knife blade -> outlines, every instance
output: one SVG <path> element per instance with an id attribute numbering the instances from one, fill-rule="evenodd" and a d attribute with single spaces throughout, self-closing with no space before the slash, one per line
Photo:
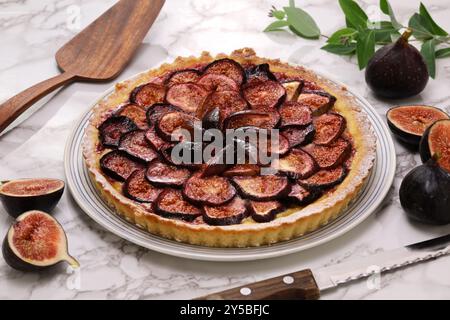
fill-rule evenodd
<path id="1" fill-rule="evenodd" d="M 320 268 L 315 270 L 307 269 L 231 289 L 198 298 L 198 300 L 236 299 L 243 300 L 278 299 L 318 299 L 320 296 L 320 292 L 333 288 L 346 283 L 370 276 L 376 273 L 388 272 L 394 270 L 441 257 L 450 253 L 450 234 L 440 237 L 388 251 L 384 251 L 358 259 L 354 259 L 340 263 Z"/>

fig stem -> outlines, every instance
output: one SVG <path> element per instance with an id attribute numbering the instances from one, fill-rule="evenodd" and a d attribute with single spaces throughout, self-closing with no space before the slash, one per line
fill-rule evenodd
<path id="1" fill-rule="evenodd" d="M 401 39 L 406 42 L 408 42 L 408 40 L 412 34 L 413 33 L 412 29 L 408 28 L 403 32 L 402 36 L 401 34 Z"/>
<path id="2" fill-rule="evenodd" d="M 65 259 L 64 260 L 69 263 L 69 264 L 72 268 L 76 269 L 80 267 L 80 263 L 73 257 L 69 255 L 66 255 Z"/>

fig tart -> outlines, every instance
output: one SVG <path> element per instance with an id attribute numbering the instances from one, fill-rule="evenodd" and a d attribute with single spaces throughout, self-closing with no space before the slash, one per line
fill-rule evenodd
<path id="1" fill-rule="evenodd" d="M 198 57 L 177 57 L 174 62 L 142 73 L 132 79 L 116 84 L 115 91 L 96 104 L 83 140 L 83 155 L 93 183 L 105 201 L 120 215 L 151 233 L 173 240 L 196 245 L 216 247 L 243 247 L 267 245 L 295 238 L 319 228 L 343 213 L 362 188 L 372 168 L 375 157 L 376 141 L 370 122 L 346 89 L 317 75 L 310 70 L 275 60 L 258 57 L 251 48 L 243 48 L 228 55 L 220 54 L 214 57 L 205 51 Z M 178 128 L 191 129 L 200 123 L 202 130 L 213 129 L 223 132 L 253 128 L 259 130 L 277 130 L 278 143 L 274 145 L 258 143 L 256 149 L 265 148 L 268 153 L 277 155 L 269 165 L 258 162 L 224 163 L 215 160 L 222 155 L 229 153 L 226 145 L 209 160 L 184 163 L 173 160 L 173 152 L 177 145 L 186 143 L 193 150 L 204 145 L 185 139 L 180 142 L 173 141 L 172 135 Z M 268 174 L 262 172 L 269 167 L 272 171 Z"/>

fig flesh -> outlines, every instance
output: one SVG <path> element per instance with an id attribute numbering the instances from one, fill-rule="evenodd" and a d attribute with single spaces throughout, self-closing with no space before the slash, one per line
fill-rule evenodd
<path id="1" fill-rule="evenodd" d="M 287 177 L 274 175 L 266 175 L 264 176 L 245 176 L 233 177 L 233 181 L 238 188 L 243 197 L 254 200 L 259 201 L 267 201 L 274 200 L 285 197 L 290 191 L 291 187 Z"/>
<path id="2" fill-rule="evenodd" d="M 118 147 L 121 136 L 124 134 L 138 129 L 136 125 L 132 120 L 127 117 L 123 116 L 112 116 L 104 121 L 98 128 L 101 142 L 103 146 L 110 148 L 114 148 Z"/>
<path id="3" fill-rule="evenodd" d="M 399 192 L 401 205 L 411 219 L 429 224 L 441 225 L 450 223 L 450 178 L 449 173 L 444 170 L 432 160 L 427 163 L 415 168 L 405 176 L 401 184 Z"/>
<path id="4" fill-rule="evenodd" d="M 365 75 L 366 82 L 374 93 L 382 97 L 396 99 L 410 97 L 420 93 L 425 87 L 428 81 L 429 75 L 427 66 L 420 52 L 413 46 L 408 43 L 408 39 L 413 32 L 408 29 L 395 43 L 386 45 L 377 51 L 370 60 L 366 68 Z"/>
<path id="5" fill-rule="evenodd" d="M 312 142 L 314 138 L 315 134 L 315 129 L 313 123 L 305 128 L 293 127 L 284 128 L 280 130 L 280 133 L 285 137 L 286 137 L 289 143 L 289 147 L 292 148 L 298 146 L 306 145 Z"/>
<path id="6" fill-rule="evenodd" d="M 420 152 L 421 158 L 424 163 L 428 161 L 432 158 L 436 161 L 439 166 L 450 174 L 450 120 L 439 120 L 430 126 L 425 132 L 420 143 Z"/>
<path id="7" fill-rule="evenodd" d="M 196 83 L 202 86 L 209 91 L 238 91 L 239 87 L 237 83 L 232 79 L 224 75 L 209 73 L 211 74 L 206 74 L 201 77 Z"/>
<path id="8" fill-rule="evenodd" d="M 311 144 L 304 147 L 303 150 L 309 153 L 314 159 L 321 169 L 325 169 L 334 168 L 342 164 L 349 156 L 352 150 L 351 145 L 348 141 L 342 138 L 340 138 L 328 146 L 323 146 L 319 145 Z"/>
<path id="9" fill-rule="evenodd" d="M 314 119 L 315 135 L 313 141 L 314 144 L 319 145 L 328 145 L 338 139 L 344 131 L 346 126 L 346 122 L 345 118 L 338 114 L 334 113 L 328 113 L 317 117 Z"/>
<path id="10" fill-rule="evenodd" d="M 201 210 L 184 199 L 181 190 L 171 189 L 166 189 L 159 195 L 155 203 L 155 209 L 156 213 L 164 217 L 168 218 L 172 218 L 181 219 L 187 221 L 193 221 L 198 217 L 202 215 Z"/>
<path id="11" fill-rule="evenodd" d="M 193 83 L 183 83 L 171 86 L 168 90 L 166 96 L 166 101 L 170 104 L 179 108 L 183 111 L 188 112 L 195 112 L 199 106 L 201 106 L 208 95 L 208 91 L 201 86 Z"/>
<path id="12" fill-rule="evenodd" d="M 246 87 L 243 91 L 244 98 L 246 99 L 253 109 L 270 108 L 276 108 L 285 101 L 286 95 L 286 90 L 281 84 L 276 81 L 267 80 L 263 82 L 252 83 Z"/>
<path id="13" fill-rule="evenodd" d="M 175 72 L 171 74 L 171 76 L 167 79 L 166 84 L 169 87 L 176 84 L 189 83 L 193 83 L 197 82 L 201 75 L 201 74 L 198 70 L 194 69 L 186 69 L 182 70 L 176 71 Z"/>
<path id="14" fill-rule="evenodd" d="M 8 265 L 15 269 L 22 271 L 39 271 L 55 265 L 60 262 L 65 261 L 75 268 L 79 267 L 79 263 L 68 253 L 66 235 L 61 225 L 55 219 L 45 212 L 35 210 L 28 211 L 19 216 L 9 230 L 4 240 L 2 248 L 3 256 Z"/>
<path id="15" fill-rule="evenodd" d="M 137 105 L 129 103 L 119 108 L 116 113 L 119 116 L 123 116 L 127 117 L 133 121 L 139 129 L 140 129 L 144 130 L 148 128 L 145 109 Z"/>
<path id="16" fill-rule="evenodd" d="M 141 169 L 133 172 L 126 181 L 123 187 L 123 191 L 124 195 L 131 199 L 139 202 L 148 203 L 155 201 L 161 191 L 162 190 L 155 187 L 146 180 L 146 174 L 145 169 Z"/>
<path id="17" fill-rule="evenodd" d="M 247 206 L 245 200 L 241 199 L 240 197 L 236 196 L 233 200 L 226 204 L 219 206 L 211 207 L 213 206 L 204 206 L 203 220 L 210 225 L 226 225 L 239 224 L 247 215 Z"/>
<path id="18" fill-rule="evenodd" d="M 297 99 L 297 103 L 298 102 L 308 106 L 311 110 L 314 116 L 318 116 L 327 112 L 332 108 L 336 100 L 336 98 L 324 91 L 318 90 L 303 90 Z"/>
<path id="19" fill-rule="evenodd" d="M 146 172 L 146 176 L 147 180 L 153 184 L 158 186 L 181 187 L 190 176 L 190 171 L 185 168 L 181 168 L 158 161 L 153 161 L 149 166 Z"/>
<path id="20" fill-rule="evenodd" d="M 291 191 L 288 195 L 289 200 L 297 205 L 306 205 L 314 201 L 321 196 L 321 192 L 317 188 L 309 189 L 306 188 L 297 183 L 296 183 L 292 185 Z"/>
<path id="21" fill-rule="evenodd" d="M 284 206 L 278 201 L 274 200 L 275 201 L 250 201 L 249 207 L 253 220 L 260 223 L 272 221 L 276 216 L 276 214 L 284 210 Z"/>
<path id="22" fill-rule="evenodd" d="M 219 176 L 203 177 L 202 178 L 201 173 L 196 173 L 189 178 L 186 182 L 183 189 L 183 194 L 190 202 L 197 204 L 202 204 L 212 206 L 218 206 L 226 203 L 232 199 L 235 195 L 236 191 L 227 178 Z"/>
<path id="23" fill-rule="evenodd" d="M 298 180 L 298 183 L 309 190 L 319 189 L 323 190 L 337 185 L 343 181 L 347 174 L 347 170 L 344 166 L 340 166 L 333 169 L 324 170 L 320 170 L 308 178 L 306 179 L 302 179 Z"/>
<path id="24" fill-rule="evenodd" d="M 146 138 L 146 132 L 141 130 L 136 130 L 123 135 L 120 140 L 118 149 L 126 153 L 135 160 L 145 162 L 149 162 L 157 158 L 158 156 L 157 152 L 152 149 Z"/>
<path id="25" fill-rule="evenodd" d="M 245 72 L 241 65 L 232 59 L 225 58 L 223 59 L 215 60 L 205 67 L 204 74 L 218 74 L 226 76 L 231 79 L 235 81 L 239 85 L 245 82 L 246 78 L 245 76 Z"/>
<path id="26" fill-rule="evenodd" d="M 280 127 L 295 126 L 306 126 L 312 123 L 312 113 L 309 107 L 300 103 L 296 102 L 286 102 L 280 106 L 279 111 L 281 119 Z"/>
<path id="27" fill-rule="evenodd" d="M 396 137 L 403 142 L 413 146 L 418 146 L 422 136 L 428 127 L 438 120 L 444 119 L 448 119 L 449 117 L 446 113 L 439 109 L 431 106 L 419 105 L 408 105 L 406 106 L 401 106 L 390 108 L 386 114 L 388 126 Z"/>
<path id="28" fill-rule="evenodd" d="M 227 117 L 224 121 L 224 129 L 235 129 L 243 127 L 255 127 L 265 129 L 271 129 L 275 127 L 278 123 L 280 119 L 279 113 L 275 110 L 271 112 L 266 112 L 254 110 L 244 110 L 232 114 Z"/>
<path id="29" fill-rule="evenodd" d="M 288 154 L 275 160 L 272 164 L 273 168 L 282 173 L 294 179 L 303 179 L 309 177 L 317 171 L 317 165 L 312 157 L 306 152 L 300 149 L 292 149 Z"/>
<path id="30" fill-rule="evenodd" d="M 39 210 L 49 212 L 54 209 L 61 197 L 64 191 L 65 184 L 62 180 L 54 179 L 34 178 L 36 179 L 20 179 L 8 181 L 0 185 L 0 199 L 6 211 L 13 217 L 17 217 L 24 212 L 32 210 Z"/>
<path id="31" fill-rule="evenodd" d="M 165 88 L 160 85 L 152 83 L 148 83 L 137 87 L 131 92 L 130 97 L 130 102 L 131 102 L 147 109 L 151 106 L 157 103 L 161 103 L 164 101 L 165 93 Z"/>
<path id="32" fill-rule="evenodd" d="M 103 156 L 100 160 L 100 166 L 103 172 L 109 177 L 119 181 L 125 181 L 135 170 L 142 169 L 144 166 L 140 163 L 136 162 L 129 158 L 125 152 L 116 150 L 108 153 Z"/>

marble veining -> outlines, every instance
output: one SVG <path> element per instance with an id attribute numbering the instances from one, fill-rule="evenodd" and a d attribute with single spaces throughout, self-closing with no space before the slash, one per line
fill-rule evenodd
<path id="1" fill-rule="evenodd" d="M 81 261 L 81 271 L 74 273 L 62 265 L 57 272 L 26 274 L 12 270 L 0 258 L 0 299 L 187 299 L 308 267 L 312 268 L 333 264 L 448 233 L 450 226 L 433 227 L 421 225 L 407 220 L 401 208 L 398 197 L 398 189 L 402 179 L 412 168 L 420 163 L 419 156 L 396 142 L 398 162 L 394 185 L 379 211 L 350 232 L 329 243 L 300 253 L 259 262 L 220 263 L 193 261 L 164 255 L 138 247 L 111 234 L 95 223 L 78 208 L 69 194 L 65 193 L 54 214 L 67 231 L 71 253 Z M 304 65 L 347 84 L 368 99 L 383 118 L 388 107 L 400 103 L 375 98 L 365 86 L 364 73 L 359 71 L 353 58 L 334 56 L 319 49 L 324 40 L 314 41 L 305 40 L 284 32 L 267 34 L 260 31 L 271 21 L 266 15 L 271 5 L 284 6 L 288 0 L 193 0 L 187 1 L 167 0 L 163 10 L 131 63 L 116 81 L 122 80 L 141 71 L 171 60 L 180 55 L 198 55 L 203 49 L 213 53 L 228 52 L 246 46 L 254 48 L 258 54 Z M 0 0 L 0 36 L 3 48 L 0 52 L 0 101 L 41 80 L 57 74 L 58 70 L 53 57 L 58 48 L 115 2 L 113 0 Z M 40 104 L 33 116 L 0 138 L 0 180 L 23 177 L 43 176 L 64 178 L 63 165 L 64 145 L 74 123 L 113 82 L 102 84 L 77 83 L 61 90 Z M 322 294 L 324 299 L 391 299 L 396 298 L 425 299 L 450 299 L 449 256 L 382 276 L 379 285 L 373 286 L 365 279 Z M 450 59 L 440 59 L 437 65 L 437 79 L 430 81 L 425 91 L 420 95 L 400 102 L 431 104 L 450 112 Z M 325 34 L 329 34 L 344 24 L 343 17 L 336 0 L 297 0 L 298 4 L 312 14 Z M 441 0 L 430 0 L 425 2 L 433 15 L 445 29 L 450 30 L 450 5 Z M 404 22 L 418 6 L 418 1 L 390 0 L 400 20 Z M 12 221 L 0 207 L 0 236 L 4 235 Z M 375 0 L 359 1 L 366 8 L 373 8 L 379 2 Z"/>

